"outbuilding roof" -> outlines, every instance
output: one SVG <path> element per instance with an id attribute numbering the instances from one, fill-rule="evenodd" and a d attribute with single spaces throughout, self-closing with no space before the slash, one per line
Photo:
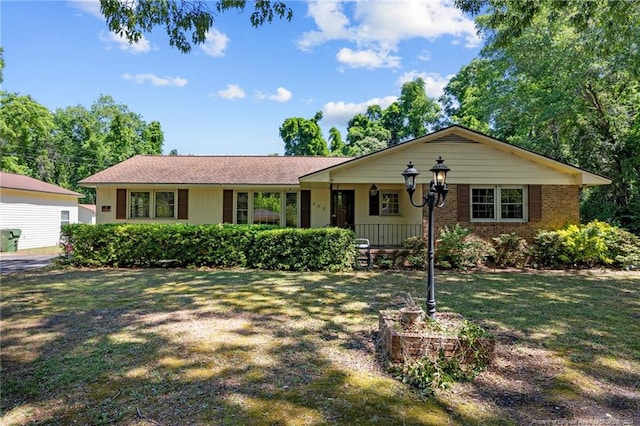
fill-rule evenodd
<path id="1" fill-rule="evenodd" d="M 84 197 L 84 195 L 70 190 L 26 176 L 22 175 L 5 172 L 0 172 L 0 188 L 2 188 L 36 192 L 47 193 L 80 197 Z"/>
<path id="2" fill-rule="evenodd" d="M 90 187 L 108 184 L 175 184 L 250 185 L 297 185 L 301 176 L 348 161 L 352 157 L 286 156 L 164 156 L 138 155 L 122 162 L 80 181 L 81 185 Z"/>

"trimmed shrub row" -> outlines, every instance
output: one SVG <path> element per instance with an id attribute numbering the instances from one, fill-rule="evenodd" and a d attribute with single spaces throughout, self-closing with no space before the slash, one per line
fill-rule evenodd
<path id="1" fill-rule="evenodd" d="M 222 225 L 154 224 L 105 224 L 101 225 L 69 224 L 62 227 L 62 240 L 72 251 L 69 261 L 76 266 L 147 267 L 175 266 L 186 267 L 248 267 L 252 268 L 302 271 L 307 270 L 327 270 L 332 271 L 350 268 L 353 262 L 355 237 L 352 231 L 334 228 L 310 229 L 277 229 L 261 226 Z"/>

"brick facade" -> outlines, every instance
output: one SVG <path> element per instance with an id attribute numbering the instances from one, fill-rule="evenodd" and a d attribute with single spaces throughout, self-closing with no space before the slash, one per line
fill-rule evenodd
<path id="1" fill-rule="evenodd" d="M 579 187 L 564 185 L 542 185 L 541 190 L 541 217 L 539 221 L 517 222 L 480 222 L 458 221 L 457 185 L 450 184 L 445 206 L 434 210 L 435 236 L 439 235 L 440 229 L 445 225 L 452 227 L 457 223 L 466 228 L 471 229 L 473 235 L 486 239 L 492 238 L 501 234 L 514 232 L 531 242 L 539 230 L 550 230 L 562 228 L 567 224 L 579 224 Z M 428 210 L 425 206 L 423 210 L 423 228 L 426 232 L 428 225 Z M 423 185 L 422 191 L 428 191 L 428 185 Z"/>

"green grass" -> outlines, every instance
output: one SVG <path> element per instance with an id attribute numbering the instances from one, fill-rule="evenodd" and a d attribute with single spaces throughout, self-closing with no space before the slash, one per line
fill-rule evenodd
<path id="1" fill-rule="evenodd" d="M 103 270 L 42 271 L 2 276 L 1 323 L 1 424 L 154 424 L 286 425 L 355 424 L 407 425 L 474 424 L 521 424 L 537 420 L 597 419 L 594 414 L 623 421 L 633 420 L 640 407 L 640 274 L 628 272 L 438 273 L 436 292 L 439 311 L 453 310 L 481 323 L 499 339 L 495 365 L 473 383 L 456 385 L 427 400 L 380 370 L 374 353 L 378 310 L 399 308 L 407 291 L 420 301 L 424 294 L 424 272 L 359 272 L 340 274 L 263 272 L 246 270 L 207 271 L 185 270 Z"/>
<path id="2" fill-rule="evenodd" d="M 15 252 L 5 252 L 6 255 L 17 254 L 24 255 L 22 254 L 31 255 L 58 255 L 62 254 L 62 250 L 60 246 L 52 246 L 36 248 L 26 249 L 20 249 L 18 245 L 18 250 Z"/>

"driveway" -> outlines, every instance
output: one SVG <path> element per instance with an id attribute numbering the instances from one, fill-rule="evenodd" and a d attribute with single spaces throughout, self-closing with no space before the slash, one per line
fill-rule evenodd
<path id="1" fill-rule="evenodd" d="M 15 253 L 0 253 L 0 274 L 25 271 L 31 269 L 41 268 L 49 265 L 53 259 L 59 256 L 57 255 L 31 255 Z"/>

